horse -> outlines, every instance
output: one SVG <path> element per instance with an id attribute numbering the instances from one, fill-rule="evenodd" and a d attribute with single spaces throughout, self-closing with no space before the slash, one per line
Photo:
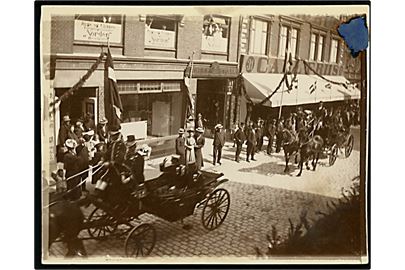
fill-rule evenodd
<path id="1" fill-rule="evenodd" d="M 282 140 L 284 153 L 285 157 L 285 161 L 286 163 L 284 171 L 285 173 L 289 171 L 289 165 L 288 167 L 289 160 L 292 155 L 295 155 L 295 163 L 299 163 L 297 161 L 297 154 L 299 153 L 300 143 L 298 138 L 288 129 L 283 129 L 282 134 Z"/>
<path id="2" fill-rule="evenodd" d="M 304 161 L 308 170 L 309 170 L 308 161 L 312 156 L 313 158 L 312 162 L 313 170 L 315 172 L 317 163 L 318 163 L 319 157 L 323 150 L 323 147 L 324 141 L 320 135 L 315 135 L 313 136 L 308 136 L 308 141 L 305 142 L 301 144 L 300 149 L 300 161 L 299 166 L 300 170 L 298 174 L 297 173 L 297 177 L 301 177 L 303 166 Z"/>

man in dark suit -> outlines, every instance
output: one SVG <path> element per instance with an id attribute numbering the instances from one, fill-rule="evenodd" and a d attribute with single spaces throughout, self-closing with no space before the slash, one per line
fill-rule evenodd
<path id="1" fill-rule="evenodd" d="M 268 124 L 267 129 L 267 133 L 268 141 L 267 150 L 267 154 L 270 155 L 272 151 L 272 148 L 277 127 L 276 126 L 276 119 L 274 119 Z"/>
<path id="2" fill-rule="evenodd" d="M 68 150 L 64 156 L 64 169 L 66 170 L 67 188 L 68 191 L 67 196 L 68 199 L 73 201 L 78 200 L 81 196 L 81 186 L 79 186 L 80 181 L 81 177 L 79 175 L 72 177 L 80 172 L 80 157 L 76 153 L 77 142 L 72 139 L 66 139 L 65 146 Z"/>
<path id="3" fill-rule="evenodd" d="M 128 180 L 123 182 L 129 184 L 132 188 L 136 188 L 138 185 L 143 183 L 145 179 L 144 176 L 144 156 L 136 150 L 137 143 L 136 145 L 135 135 L 128 135 L 126 143 L 127 150 L 124 159 L 124 165 L 128 170 L 130 174 Z"/>
<path id="4" fill-rule="evenodd" d="M 106 154 L 105 156 L 107 161 L 109 161 L 112 166 L 117 170 L 117 174 L 121 175 L 121 173 L 124 169 L 122 166 L 126 152 L 126 146 L 122 138 L 122 134 L 120 132 L 120 126 L 114 126 L 110 128 L 109 134 L 110 140 L 107 145 L 107 149 Z"/>
<path id="5" fill-rule="evenodd" d="M 221 165 L 221 161 L 222 149 L 225 143 L 225 134 L 223 131 L 223 127 L 221 124 L 217 124 L 214 128 L 215 129 L 213 145 L 213 163 L 215 166 L 216 162 Z"/>
<path id="6" fill-rule="evenodd" d="M 256 152 L 260 152 L 262 148 L 263 144 L 264 134 L 263 120 L 260 118 L 259 117 L 258 121 L 255 132 L 256 130 L 257 145 L 255 151 Z"/>
<path id="7" fill-rule="evenodd" d="M 249 162 L 249 156 L 252 161 L 255 161 L 254 156 L 256 146 L 257 142 L 257 138 L 255 130 L 253 126 L 253 121 L 249 122 L 249 126 L 248 126 L 246 135 L 247 139 L 247 154 L 246 161 Z"/>
<path id="8" fill-rule="evenodd" d="M 235 157 L 235 161 L 239 163 L 240 154 L 242 149 L 242 146 L 246 139 L 246 137 L 244 131 L 244 127 L 245 129 L 244 123 L 241 123 L 241 124 L 237 126 L 237 129 L 234 134 L 234 140 L 236 144 L 236 150 Z"/>
<path id="9" fill-rule="evenodd" d="M 107 125 L 108 121 L 105 117 L 101 119 L 97 126 L 97 135 L 100 142 L 107 143 L 108 134 Z"/>
<path id="10" fill-rule="evenodd" d="M 178 132 L 178 136 L 175 141 L 176 153 L 176 154 L 180 156 L 179 160 L 180 164 L 185 164 L 185 143 L 184 132 L 185 132 L 183 128 L 180 128 Z"/>

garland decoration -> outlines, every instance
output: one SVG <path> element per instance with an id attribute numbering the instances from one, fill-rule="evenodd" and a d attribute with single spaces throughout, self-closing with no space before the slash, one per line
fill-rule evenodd
<path id="1" fill-rule="evenodd" d="M 103 60 L 104 56 L 106 56 L 106 53 L 102 52 L 101 52 L 95 63 L 94 63 L 86 73 L 85 75 L 81 77 L 79 81 L 75 84 L 67 91 L 61 96 L 54 101 L 50 103 L 51 107 L 62 101 L 66 100 L 69 96 L 73 95 L 75 91 L 76 91 L 83 86 L 83 85 L 89 78 L 92 75 L 99 65 Z"/>

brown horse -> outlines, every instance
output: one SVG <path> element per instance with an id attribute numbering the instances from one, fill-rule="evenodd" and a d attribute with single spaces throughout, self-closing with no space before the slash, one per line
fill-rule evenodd
<path id="1" fill-rule="evenodd" d="M 315 171 L 317 163 L 318 163 L 319 157 L 323 150 L 323 146 L 324 142 L 321 136 L 317 135 L 316 135 L 312 137 L 309 137 L 307 141 L 301 145 L 300 150 L 300 161 L 299 166 L 300 170 L 297 176 L 301 176 L 302 172 L 303 165 L 304 161 L 308 170 L 309 170 L 308 161 L 311 157 L 313 158 L 312 162 L 313 170 Z"/>
<path id="2" fill-rule="evenodd" d="M 299 163 L 297 161 L 297 155 L 299 152 L 300 145 L 299 138 L 297 138 L 293 132 L 288 129 L 283 129 L 282 136 L 283 149 L 284 151 L 285 157 L 285 161 L 286 163 L 284 173 L 285 171 L 285 173 L 289 171 L 289 165 L 288 167 L 289 160 L 292 155 L 295 155 L 295 163 Z"/>

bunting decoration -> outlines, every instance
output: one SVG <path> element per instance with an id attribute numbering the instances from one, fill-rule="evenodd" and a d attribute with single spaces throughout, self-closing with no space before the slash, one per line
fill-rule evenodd
<path id="1" fill-rule="evenodd" d="M 96 61 L 86 73 L 83 77 L 81 77 L 79 81 L 75 84 L 67 91 L 61 96 L 51 103 L 50 104 L 51 107 L 65 100 L 70 96 L 74 94 L 79 88 L 81 88 L 94 72 L 102 61 L 103 61 L 103 59 L 106 54 L 103 51 L 99 56 Z"/>

